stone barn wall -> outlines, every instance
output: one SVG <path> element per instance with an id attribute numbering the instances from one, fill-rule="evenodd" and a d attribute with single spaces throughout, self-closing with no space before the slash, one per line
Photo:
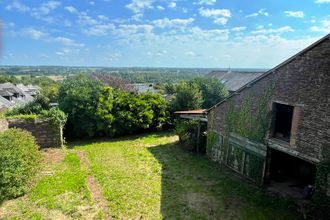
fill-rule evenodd
<path id="1" fill-rule="evenodd" d="M 58 126 L 54 126 L 49 120 L 45 119 L 13 119 L 7 118 L 9 119 L 0 119 L 0 132 L 6 130 L 10 128 L 17 128 L 31 132 L 31 133 L 36 139 L 37 144 L 42 148 L 53 147 L 61 147 L 63 143 L 62 129 Z"/>

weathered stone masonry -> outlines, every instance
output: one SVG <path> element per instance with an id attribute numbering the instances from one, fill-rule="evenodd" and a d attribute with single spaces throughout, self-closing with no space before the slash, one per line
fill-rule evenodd
<path id="1" fill-rule="evenodd" d="M 45 119 L 18 119 L 14 118 L 16 119 L 0 119 L 0 132 L 6 130 L 10 128 L 18 128 L 31 132 L 31 134 L 35 137 L 38 144 L 41 148 L 54 147 L 61 147 L 63 143 L 62 130 L 59 126 L 54 126 L 49 120 Z"/>
<path id="2" fill-rule="evenodd" d="M 270 86 L 274 84 L 274 89 L 269 102 L 269 111 L 272 112 L 274 103 L 282 103 L 287 105 L 294 106 L 293 123 L 290 141 L 285 145 L 281 145 L 281 150 L 292 155 L 316 164 L 329 156 L 330 150 L 330 34 L 320 41 L 271 70 L 258 79 L 252 82 L 224 101 L 210 109 L 208 113 L 209 122 L 208 133 L 213 132 L 226 137 L 226 115 L 232 103 L 237 109 L 241 106 L 244 100 L 249 100 L 251 104 L 250 111 L 252 115 L 256 112 L 258 100 L 262 97 Z M 219 147 L 213 147 L 209 153 L 209 157 L 224 164 L 224 157 L 219 156 Z M 271 131 L 265 136 L 265 143 L 268 149 L 271 143 L 267 141 L 271 137 Z"/>

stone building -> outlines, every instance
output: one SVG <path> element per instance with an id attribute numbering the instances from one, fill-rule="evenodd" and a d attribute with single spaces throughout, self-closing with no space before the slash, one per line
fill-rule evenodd
<path id="1" fill-rule="evenodd" d="M 248 83 L 208 110 L 208 133 L 207 154 L 213 160 L 258 183 L 267 185 L 274 190 L 292 197 L 306 196 L 306 187 L 315 185 L 318 163 L 330 159 L 330 33 L 321 39 L 292 57 Z M 328 184 L 323 187 L 330 196 L 330 174 L 326 173 Z"/>

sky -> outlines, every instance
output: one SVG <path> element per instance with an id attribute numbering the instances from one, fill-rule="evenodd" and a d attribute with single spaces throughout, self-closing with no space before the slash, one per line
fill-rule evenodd
<path id="1" fill-rule="evenodd" d="M 183 67 L 234 68 L 272 68 L 330 32 L 330 0 L 93 0 L 67 0 L 63 1 L 21 0 L 0 0 L 0 11 L 2 46 L 0 61 L 0 65 L 48 65 L 81 66 L 138 67 Z"/>

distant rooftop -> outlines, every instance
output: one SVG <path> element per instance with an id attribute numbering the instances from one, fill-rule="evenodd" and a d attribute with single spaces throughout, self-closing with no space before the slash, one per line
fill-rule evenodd
<path id="1" fill-rule="evenodd" d="M 224 85 L 228 91 L 233 92 L 234 92 L 251 81 L 263 74 L 265 72 L 264 70 L 244 71 L 228 70 L 224 70 L 226 71 L 213 71 L 208 74 L 207 73 L 207 77 L 218 78 Z"/>

